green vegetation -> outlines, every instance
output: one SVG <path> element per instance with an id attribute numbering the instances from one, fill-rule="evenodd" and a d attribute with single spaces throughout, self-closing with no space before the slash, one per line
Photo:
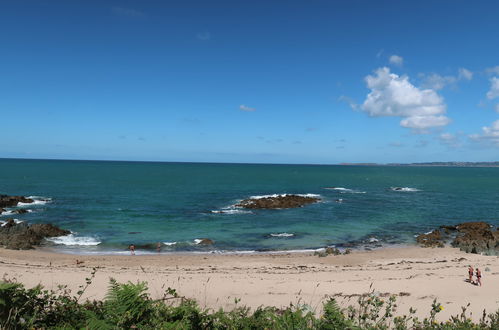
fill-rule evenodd
<path id="1" fill-rule="evenodd" d="M 276 329 L 499 329 L 499 311 L 493 314 L 483 316 L 479 323 L 474 323 L 469 319 L 464 306 L 462 313 L 445 322 L 436 322 L 436 315 L 444 308 L 434 300 L 428 317 L 422 320 L 415 317 L 415 310 L 411 309 L 409 315 L 395 317 L 396 300 L 394 295 L 385 301 L 371 292 L 360 297 L 357 305 L 342 310 L 334 299 L 329 299 L 323 303 L 322 313 L 317 316 L 309 305 L 291 305 L 283 310 L 273 307 L 261 307 L 252 312 L 248 307 L 238 306 L 238 300 L 235 301 L 237 307 L 230 311 L 202 309 L 194 300 L 179 296 L 174 289 L 168 288 L 162 299 L 154 300 L 147 294 L 146 282 L 121 284 L 111 278 L 107 297 L 102 301 L 80 301 L 85 290 L 90 285 L 96 270 L 75 295 L 64 287 L 59 287 L 57 291 L 45 290 L 39 286 L 27 290 L 22 284 L 6 280 L 0 283 L 0 329 L 45 329 L 49 328 L 70 329 L 80 328 L 95 329 Z"/>

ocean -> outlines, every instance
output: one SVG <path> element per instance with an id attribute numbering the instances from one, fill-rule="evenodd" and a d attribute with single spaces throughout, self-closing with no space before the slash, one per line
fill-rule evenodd
<path id="1" fill-rule="evenodd" d="M 126 254 L 129 244 L 137 245 L 137 254 L 156 253 L 156 243 L 161 242 L 161 253 L 242 253 L 313 250 L 327 246 L 368 249 L 398 245 L 414 244 L 416 234 L 427 232 L 443 224 L 449 225 L 469 221 L 485 221 L 499 226 L 499 168 L 457 167 L 299 165 L 230 164 L 41 160 L 0 159 L 0 194 L 34 196 L 35 203 L 17 206 L 31 211 L 29 213 L 11 215 L 12 208 L 0 216 L 0 222 L 10 217 L 30 223 L 50 223 L 72 231 L 71 235 L 49 240 L 46 245 L 62 252 L 85 254 Z M 294 209 L 268 210 L 247 210 L 233 207 L 238 201 L 253 196 L 265 196 L 275 194 L 310 194 L 319 196 L 321 202 Z M 212 245 L 197 244 L 203 237 L 215 241 Z"/>

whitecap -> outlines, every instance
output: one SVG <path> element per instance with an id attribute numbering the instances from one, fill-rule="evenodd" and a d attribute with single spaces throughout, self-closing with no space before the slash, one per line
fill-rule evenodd
<path id="1" fill-rule="evenodd" d="M 51 202 L 53 200 L 50 198 L 39 196 L 28 196 L 27 198 L 31 199 L 34 201 L 30 203 L 19 202 L 17 205 L 19 207 L 37 205 L 44 205 Z"/>
<path id="2" fill-rule="evenodd" d="M 284 197 L 292 195 L 300 196 L 301 197 L 319 198 L 322 196 L 318 194 L 307 193 L 305 194 L 278 194 L 260 195 L 250 196 L 250 199 L 254 199 L 273 198 Z"/>
<path id="3" fill-rule="evenodd" d="M 168 246 L 172 246 L 177 244 L 177 242 L 163 242 L 164 245 Z"/>
<path id="4" fill-rule="evenodd" d="M 0 226 L 2 226 L 2 227 L 6 225 L 9 222 L 5 221 L 0 221 Z M 17 224 L 21 223 L 24 221 L 17 219 L 13 219 L 16 225 Z"/>
<path id="5" fill-rule="evenodd" d="M 211 213 L 216 214 L 227 214 L 231 215 L 236 214 L 252 214 L 253 212 L 246 210 L 245 210 L 238 208 L 233 207 L 229 207 L 227 208 L 223 208 L 219 210 L 211 210 Z"/>
<path id="6" fill-rule="evenodd" d="M 416 189 L 418 188 L 404 187 L 392 187 L 390 188 L 392 191 L 409 192 L 417 192 L 422 190 Z"/>
<path id="7" fill-rule="evenodd" d="M 296 234 L 289 233 L 283 232 L 285 233 L 271 233 L 270 236 L 273 237 L 294 237 L 295 235 Z"/>
<path id="8" fill-rule="evenodd" d="M 78 237 L 73 235 L 75 234 L 69 234 L 69 235 L 50 238 L 45 239 L 58 245 L 75 246 L 73 245 L 84 246 L 93 246 L 98 245 L 102 242 L 100 241 L 99 241 L 93 237 Z"/>
<path id="9" fill-rule="evenodd" d="M 368 243 L 372 243 L 379 242 L 379 239 L 378 239 L 374 237 L 370 237 L 368 241 L 370 242 Z"/>
<path id="10" fill-rule="evenodd" d="M 345 193 L 360 194 L 364 194 L 367 192 L 341 187 L 327 187 L 323 189 L 332 190 L 333 190 L 337 191 L 341 193 Z"/>
<path id="11" fill-rule="evenodd" d="M 202 239 L 194 239 L 194 244 L 200 244 L 202 241 Z"/>
<path id="12" fill-rule="evenodd" d="M 1 212 L 0 216 L 11 215 L 15 213 L 16 212 L 14 212 L 11 210 L 7 210 L 3 212 Z"/>

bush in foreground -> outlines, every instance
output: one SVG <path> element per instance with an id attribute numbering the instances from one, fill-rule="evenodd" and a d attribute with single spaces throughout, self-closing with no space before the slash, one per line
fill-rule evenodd
<path id="1" fill-rule="evenodd" d="M 231 311 L 202 309 L 194 300 L 179 296 L 174 289 L 168 288 L 162 299 L 154 300 L 148 295 L 146 283 L 119 283 L 111 278 L 107 297 L 102 301 L 80 301 L 85 289 L 90 285 L 96 270 L 74 296 L 64 286 L 55 291 L 45 290 L 39 286 L 27 290 L 22 284 L 8 281 L 0 282 L 0 329 L 27 329 L 66 328 L 109 329 L 291 329 L 495 329 L 499 329 L 499 309 L 495 314 L 484 315 L 478 323 L 471 322 L 464 306 L 461 315 L 454 316 L 446 322 L 437 322 L 435 317 L 444 308 L 434 300 L 428 317 L 420 320 L 414 316 L 415 310 L 411 309 L 408 315 L 394 317 L 393 313 L 396 307 L 396 301 L 394 295 L 385 301 L 371 292 L 360 297 L 357 305 L 342 309 L 333 298 L 329 299 L 323 303 L 322 314 L 316 315 L 308 305 L 291 305 L 283 310 L 273 307 L 261 307 L 252 312 L 248 307 L 238 306 Z"/>

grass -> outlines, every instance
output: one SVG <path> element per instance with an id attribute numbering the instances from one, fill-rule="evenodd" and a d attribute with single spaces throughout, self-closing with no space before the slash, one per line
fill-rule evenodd
<path id="1" fill-rule="evenodd" d="M 483 316 L 479 322 L 472 322 L 464 306 L 460 315 L 453 316 L 445 322 L 436 322 L 436 316 L 444 307 L 435 300 L 430 308 L 428 317 L 421 319 L 415 317 L 416 311 L 411 308 L 408 315 L 394 316 L 397 305 L 395 296 L 390 296 L 386 300 L 371 291 L 359 297 L 356 304 L 344 309 L 340 308 L 335 299 L 331 298 L 324 301 L 321 315 L 315 314 L 312 308 L 306 304 L 291 305 L 283 309 L 272 307 L 260 307 L 253 311 L 245 306 L 239 306 L 236 299 L 236 307 L 229 311 L 208 309 L 200 307 L 197 301 L 180 296 L 175 289 L 167 288 L 161 299 L 152 299 L 147 293 L 147 282 L 119 283 L 111 278 L 106 298 L 100 301 L 81 301 L 81 297 L 91 283 L 96 271 L 94 270 L 75 296 L 66 287 L 61 286 L 56 290 L 45 290 L 40 286 L 25 288 L 22 284 L 4 279 L 0 284 L 0 329 L 193 329 L 389 329 L 499 329 L 499 311 Z"/>

